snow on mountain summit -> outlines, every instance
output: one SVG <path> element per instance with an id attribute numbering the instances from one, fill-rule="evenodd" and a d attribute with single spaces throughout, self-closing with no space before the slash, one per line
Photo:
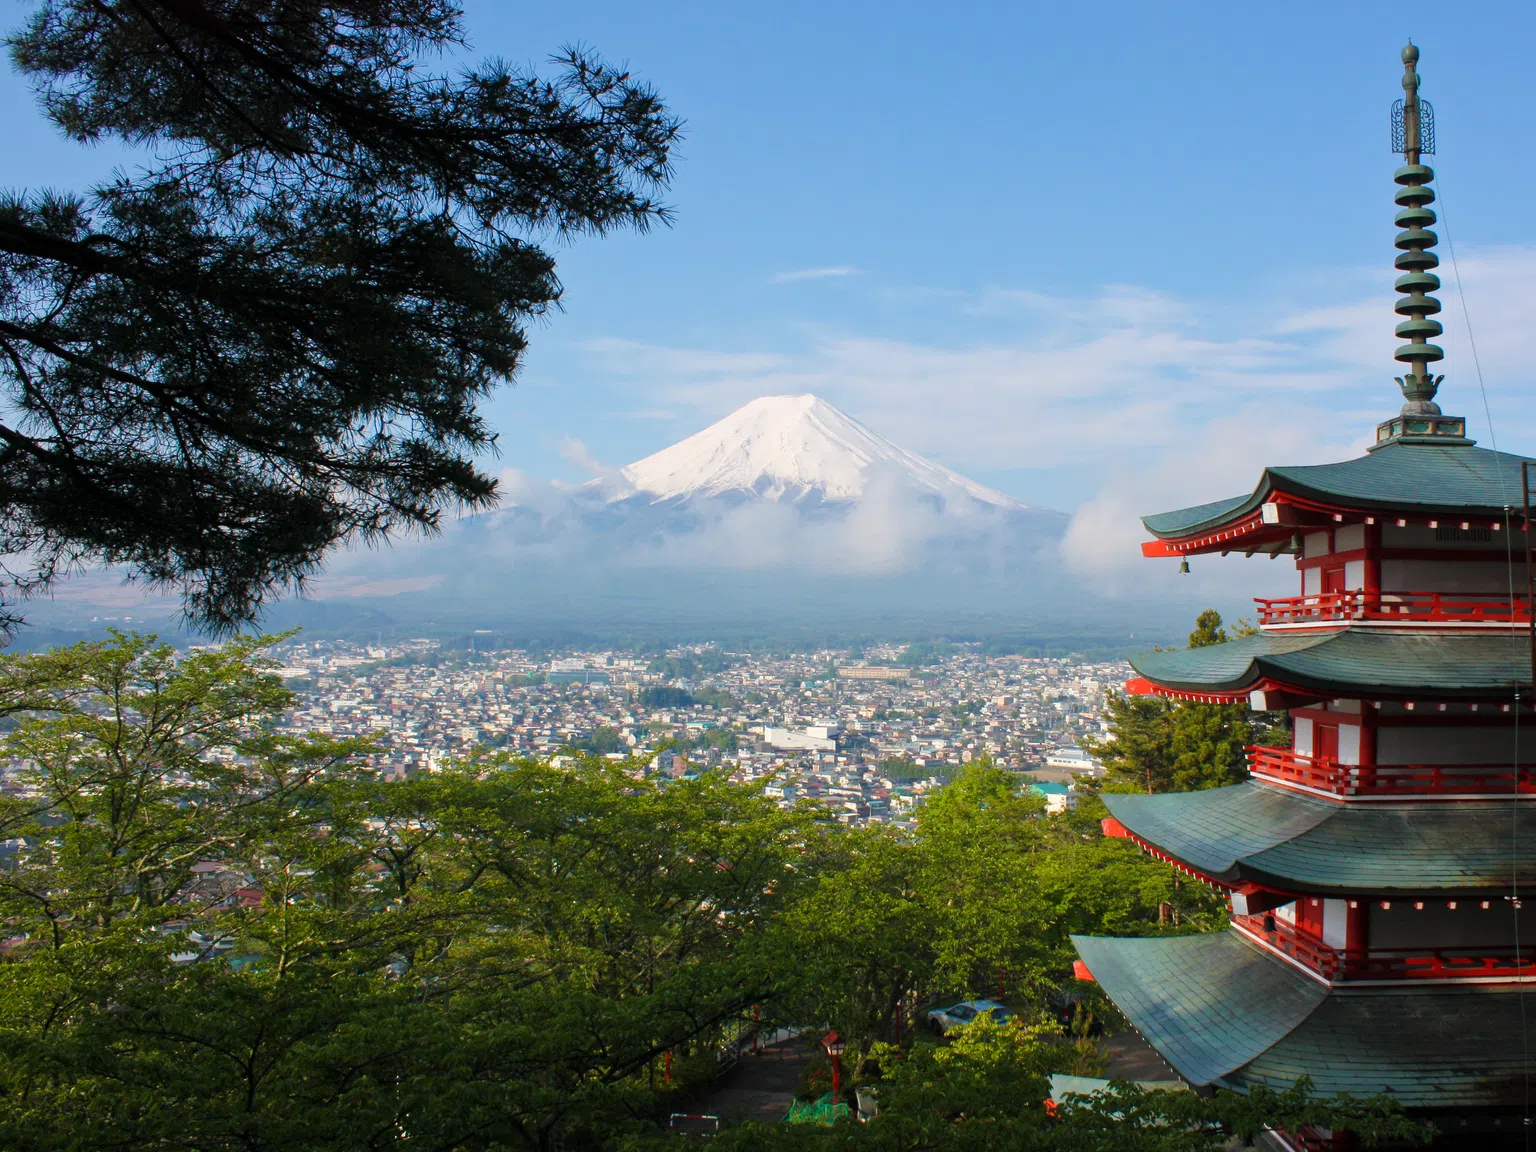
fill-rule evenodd
<path id="1" fill-rule="evenodd" d="M 700 497 L 755 497 L 784 502 L 808 500 L 839 502 L 859 500 L 878 473 L 920 493 L 949 501 L 963 498 L 1002 509 L 1023 508 L 1017 501 L 891 443 L 821 398 L 809 394 L 796 396 L 767 396 L 753 400 L 704 430 L 620 470 L 616 475 L 593 482 L 611 500 L 646 497 L 654 503 Z"/>

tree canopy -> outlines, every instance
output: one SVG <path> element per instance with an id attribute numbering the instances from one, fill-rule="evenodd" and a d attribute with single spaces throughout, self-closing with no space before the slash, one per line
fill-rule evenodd
<path id="1" fill-rule="evenodd" d="M 465 49 L 456 0 L 42 0 L 6 44 L 54 125 L 80 144 L 112 138 L 142 150 L 144 167 L 115 174 L 84 194 L 13 190 L 0 197 L 0 381 L 8 413 L 0 422 L 0 549 L 28 560 L 3 580 L 0 623 L 17 623 L 16 601 L 80 562 L 120 564 L 147 582 L 180 589 L 189 618 L 217 630 L 250 619 L 271 592 L 303 581 L 337 543 L 436 528 L 445 509 L 491 505 L 496 483 L 475 461 L 496 443 L 476 405 L 519 368 L 526 321 L 554 307 L 561 293 L 552 258 L 532 241 L 538 233 L 643 228 L 667 216 L 660 201 L 680 125 L 649 87 L 586 51 L 564 51 L 544 77 L 494 60 L 451 76 L 430 69 L 432 55 Z"/>

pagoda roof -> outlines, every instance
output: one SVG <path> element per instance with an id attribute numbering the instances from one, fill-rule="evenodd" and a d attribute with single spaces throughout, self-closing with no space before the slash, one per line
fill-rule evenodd
<path id="1" fill-rule="evenodd" d="M 1512 695 L 1514 687 L 1531 682 L 1528 638 L 1503 633 L 1454 634 L 1346 628 L 1334 631 L 1262 632 L 1220 644 L 1137 654 L 1129 658 L 1134 670 L 1151 686 L 1178 695 L 1245 697 L 1255 689 L 1287 690 L 1319 698 L 1349 697 L 1365 693 L 1374 698 L 1481 698 Z"/>
<path id="2" fill-rule="evenodd" d="M 1147 795 L 1106 793 L 1101 796 L 1108 811 L 1135 839 L 1207 878 L 1229 884 L 1251 882 L 1282 891 L 1349 896 L 1406 896 L 1429 894 L 1487 894 L 1536 883 L 1536 806 L 1510 804 L 1507 800 L 1385 803 L 1362 806 L 1321 799 L 1250 780 L 1240 784 L 1194 792 Z M 1518 870 L 1510 853 L 1519 845 Z"/>
<path id="3" fill-rule="evenodd" d="M 1481 1107 L 1517 1104 L 1523 1099 L 1523 1046 L 1516 989 L 1481 986 L 1332 989 L 1233 932 L 1197 936 L 1119 939 L 1073 936 L 1073 942 L 1089 971 L 1141 1035 L 1190 1083 L 1246 1090 L 1259 1084 L 1283 1091 L 1305 1074 L 1319 1095 L 1389 1093 L 1409 1108 Z"/>
<path id="4" fill-rule="evenodd" d="M 1269 534 L 1283 534 L 1285 529 L 1260 518 L 1261 507 L 1277 500 L 1317 512 L 1345 511 L 1366 514 L 1503 520 L 1505 507 L 1516 503 L 1521 493 L 1521 462 L 1527 458 L 1470 446 L 1415 443 L 1389 443 L 1359 458 L 1322 465 L 1279 466 L 1266 468 L 1251 494 L 1143 517 L 1142 522 L 1155 537 L 1167 541 L 1207 537 L 1241 525 L 1244 536 L 1258 538 L 1267 522 Z"/>

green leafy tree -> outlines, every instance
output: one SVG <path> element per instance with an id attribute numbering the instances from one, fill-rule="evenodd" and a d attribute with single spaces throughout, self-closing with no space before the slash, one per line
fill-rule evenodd
<path id="1" fill-rule="evenodd" d="M 148 1147 L 322 1149 L 559 1147 L 634 1131 L 658 1105 L 653 1073 L 665 1052 L 678 1053 L 680 1076 L 725 1026 L 774 993 L 781 978 L 767 948 L 767 928 L 801 892 L 821 833 L 806 815 L 781 812 L 758 791 L 711 778 L 653 787 L 598 759 L 564 768 L 490 755 L 430 776 L 388 783 L 365 769 L 366 743 L 277 737 L 263 721 L 292 700 L 258 657 L 264 642 L 245 640 L 182 660 L 142 637 L 120 637 L 106 644 L 0 660 L 0 702 L 17 720 L 3 751 L 31 765 L 0 813 L 0 839 L 20 839 L 24 849 L 0 871 L 0 921 L 11 944 L 0 968 L 0 1144 L 8 1148 Z"/>
<path id="2" fill-rule="evenodd" d="M 1069 822 L 1045 818 L 1043 800 L 1014 775 L 984 760 L 965 766 L 954 782 L 922 806 L 915 835 L 907 839 L 879 829 L 853 830 L 833 840 L 837 854 L 823 865 L 805 897 L 788 910 L 779 937 L 786 977 L 778 1010 L 799 1022 L 835 1027 L 851 1045 L 844 1061 L 859 1076 L 880 1042 L 892 1041 L 907 1024 L 916 1002 L 979 995 L 1000 997 L 1016 1007 L 1043 1006 L 1051 992 L 1066 983 L 1073 954 L 1070 932 L 1171 932 L 1161 910 L 1178 906 L 1183 931 L 1221 926 L 1221 901 L 1197 886 L 1182 888 L 1176 874 L 1123 842 L 1106 840 L 1092 821 Z"/>
<path id="3" fill-rule="evenodd" d="M 1084 741 L 1089 751 L 1104 764 L 1108 787 L 1155 793 L 1198 790 L 1241 782 L 1246 773 L 1246 747 L 1255 742 L 1254 714 L 1242 705 L 1176 701 L 1160 696 L 1126 696 L 1112 693 L 1104 705 L 1111 734 L 1105 739 Z M 1201 613 L 1189 638 L 1190 649 L 1225 643 L 1229 640 L 1220 614 L 1209 609 Z"/>
<path id="4" fill-rule="evenodd" d="M 520 365 L 527 319 L 547 313 L 561 295 L 552 259 L 526 236 L 645 227 L 667 215 L 655 197 L 665 185 L 679 125 L 648 87 L 581 50 L 562 54 L 547 77 L 491 62 L 450 77 L 423 63 L 434 52 L 463 47 L 461 13 L 455 0 L 305 0 L 277 5 L 257 0 L 42 0 L 8 40 L 12 63 L 31 80 L 44 112 L 71 141 L 119 140 L 144 150 L 145 167 L 116 174 L 84 195 L 18 191 L 0 198 L 0 380 L 8 411 L 0 428 L 0 537 L 8 554 L 27 553 L 34 567 L 6 581 L 7 599 L 45 587 L 77 561 L 121 563 L 149 582 L 179 587 L 192 620 L 221 629 L 250 618 L 269 591 L 303 580 L 338 541 L 437 528 L 444 509 L 491 505 L 496 483 L 475 461 L 496 442 L 476 405 Z"/>
<path id="5" fill-rule="evenodd" d="M 1196 621 L 1196 627 L 1189 636 L 1188 647 L 1193 649 L 1227 642 L 1228 636 L 1223 626 L 1222 617 L 1215 609 L 1207 609 L 1199 614 Z"/>

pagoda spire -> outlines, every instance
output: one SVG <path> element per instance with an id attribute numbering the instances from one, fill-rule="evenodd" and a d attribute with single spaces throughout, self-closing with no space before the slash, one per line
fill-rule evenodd
<path id="1" fill-rule="evenodd" d="M 1399 188 L 1393 199 L 1398 206 L 1395 267 L 1401 272 L 1394 285 L 1401 295 L 1394 308 L 1403 319 L 1395 328 L 1396 335 L 1409 341 L 1396 349 L 1395 359 L 1408 367 L 1404 375 L 1396 378 L 1405 399 L 1400 416 L 1378 426 L 1377 447 L 1394 442 L 1425 442 L 1441 444 L 1467 444 L 1464 419 L 1443 416 L 1435 398 L 1443 376 L 1433 374 L 1429 366 L 1443 358 L 1442 349 L 1429 341 L 1444 331 L 1434 316 L 1441 311 L 1441 302 L 1429 294 L 1442 286 L 1433 270 L 1440 262 L 1433 250 L 1439 238 L 1430 228 L 1438 219 L 1429 205 L 1435 201 L 1433 169 L 1421 162 L 1423 156 L 1433 154 L 1435 145 L 1433 107 L 1419 96 L 1418 48 L 1410 42 L 1402 51 L 1404 96 L 1392 108 L 1393 150 L 1401 153 L 1405 162 L 1393 176 Z"/>

